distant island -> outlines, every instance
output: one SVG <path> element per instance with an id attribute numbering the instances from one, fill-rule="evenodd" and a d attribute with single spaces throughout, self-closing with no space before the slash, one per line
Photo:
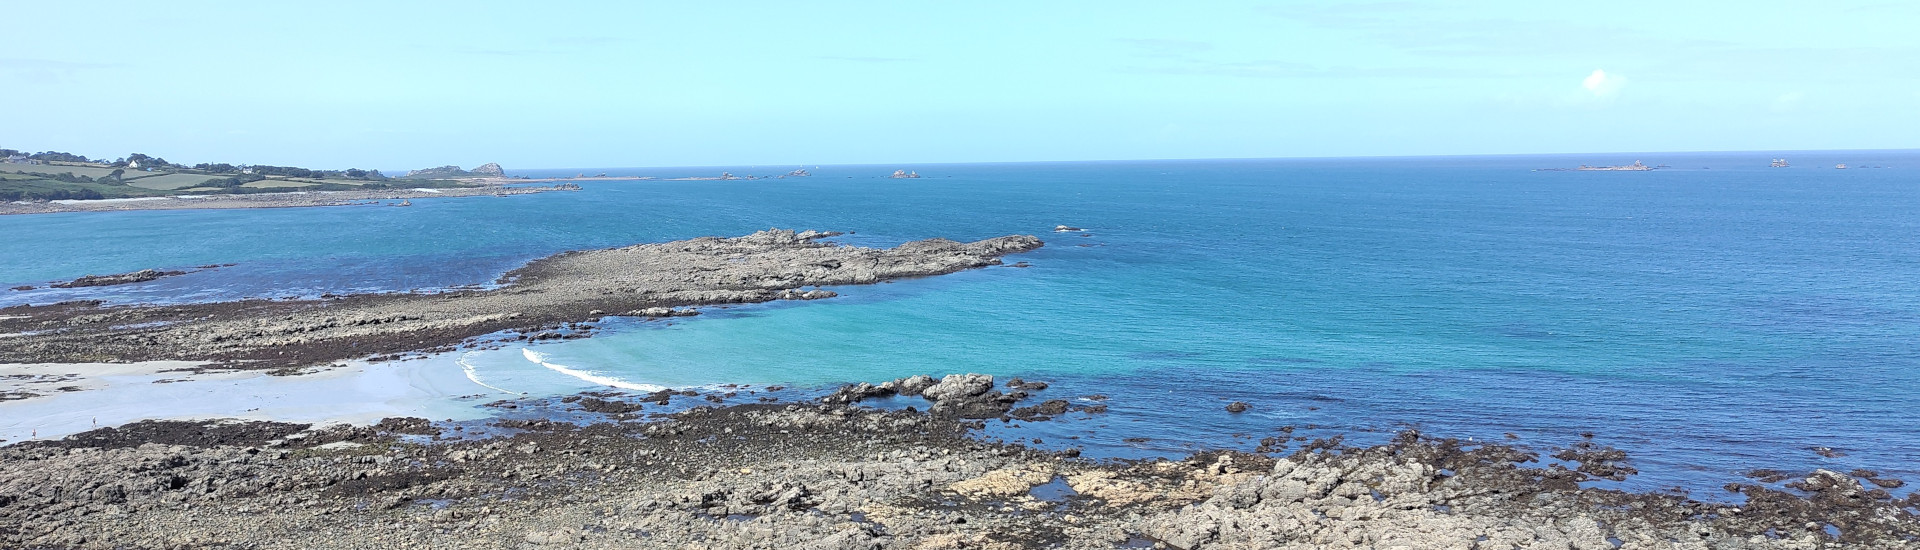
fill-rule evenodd
<path id="1" fill-rule="evenodd" d="M 283 166 L 216 163 L 181 164 L 138 152 L 110 160 L 56 151 L 30 152 L 0 148 L 0 214 L 16 214 L 107 210 L 195 208 L 238 208 L 339 205 L 361 201 L 492 194 L 501 195 L 579 188 L 570 184 L 547 187 L 503 187 L 507 184 L 527 181 L 508 178 L 500 164 L 488 163 L 467 171 L 453 165 L 411 171 L 395 179 L 375 170 L 352 169 L 336 170 Z"/>
<path id="2" fill-rule="evenodd" d="M 1666 165 L 1649 166 L 1638 160 L 1637 160 L 1628 165 L 1592 166 L 1583 164 L 1575 168 L 1550 168 L 1536 169 L 1533 171 L 1647 171 L 1670 168 Z"/>

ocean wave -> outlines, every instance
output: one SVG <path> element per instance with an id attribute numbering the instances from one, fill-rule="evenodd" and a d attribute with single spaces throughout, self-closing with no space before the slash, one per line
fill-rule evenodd
<path id="1" fill-rule="evenodd" d="M 617 378 L 599 375 L 591 372 L 579 370 L 563 365 L 556 364 L 545 361 L 547 355 L 527 348 L 522 348 L 523 356 L 528 360 L 556 372 L 595 384 L 630 390 L 653 392 L 669 389 L 664 386 L 629 382 Z"/>
<path id="2" fill-rule="evenodd" d="M 476 372 L 476 367 L 468 361 L 468 358 L 477 352 L 468 352 L 460 357 L 457 362 L 462 368 L 467 378 L 474 383 L 501 392 L 513 394 L 524 394 L 524 392 L 516 392 L 488 384 L 478 379 Z"/>

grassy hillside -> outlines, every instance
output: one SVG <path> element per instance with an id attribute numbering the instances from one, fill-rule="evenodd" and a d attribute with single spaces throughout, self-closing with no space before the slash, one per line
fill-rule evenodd
<path id="1" fill-rule="evenodd" d="M 56 151 L 45 151 L 38 153 L 0 148 L 0 202 L 57 200 L 131 198 L 188 194 L 224 194 L 375 189 L 448 188 L 469 187 L 481 184 L 452 178 L 467 176 L 501 175 L 498 164 L 483 165 L 470 172 L 454 166 L 412 171 L 406 179 L 390 178 L 375 170 L 329 170 L 284 166 L 201 163 L 190 166 L 139 153 L 111 161 Z"/>
<path id="2" fill-rule="evenodd" d="M 114 168 L 95 165 L 29 165 L 0 163 L 0 201 L 133 198 L 182 194 L 228 194 L 269 192 L 395 188 L 439 188 L 466 187 L 472 184 L 451 180 L 378 180 L 269 176 L 253 181 L 228 175 L 197 173 L 191 170 L 146 172 L 122 170 L 119 180 L 113 179 Z"/>

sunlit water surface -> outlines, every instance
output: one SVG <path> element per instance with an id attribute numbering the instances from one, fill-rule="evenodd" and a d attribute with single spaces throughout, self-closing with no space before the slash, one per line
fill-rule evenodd
<path id="1" fill-rule="evenodd" d="M 771 227 L 849 231 L 841 243 L 882 246 L 927 237 L 975 239 L 1014 233 L 1043 233 L 1047 247 L 1013 259 L 1031 264 L 839 290 L 840 299 L 729 308 L 671 322 L 611 320 L 595 338 L 449 355 L 434 359 L 497 390 L 566 393 L 614 382 L 633 388 L 737 383 L 821 386 L 926 373 L 982 372 L 1052 381 L 1051 397 L 1109 396 L 1110 414 L 997 432 L 1108 456 L 1176 455 L 1198 447 L 1249 448 L 1281 426 L 1375 443 L 1408 426 L 1439 435 L 1509 440 L 1544 448 L 1576 441 L 1584 431 L 1631 452 L 1643 474 L 1629 486 L 1711 488 L 1750 468 L 1869 468 L 1912 477 L 1920 464 L 1920 156 L 1910 152 L 1793 153 L 1796 169 L 1765 168 L 1773 153 L 1639 156 L 1673 168 L 1649 172 L 1557 172 L 1532 169 L 1632 162 L 1629 156 L 1203 161 L 912 166 L 924 179 L 885 179 L 894 166 L 813 166 L 814 177 L 744 181 L 642 181 L 587 183 L 583 192 L 413 201 L 413 206 L 67 214 L 0 217 L 0 284 L 34 285 L 89 274 L 237 263 L 140 285 L 80 290 L 0 291 L 0 306 L 86 298 L 135 303 L 437 288 L 490 281 L 526 260 L 565 250 L 748 232 Z M 657 176 L 782 173 L 794 167 L 586 170 Z M 1254 404 L 1240 416 L 1221 410 L 1232 399 Z M 1084 227 L 1085 233 L 1050 233 L 1057 223 Z M 1847 456 L 1820 457 L 1813 447 L 1833 447 Z M 514 172 L 538 178 L 582 170 Z"/>

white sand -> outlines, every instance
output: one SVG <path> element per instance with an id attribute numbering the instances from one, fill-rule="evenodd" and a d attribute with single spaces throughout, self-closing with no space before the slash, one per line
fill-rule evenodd
<path id="1" fill-rule="evenodd" d="M 487 415 L 475 405 L 509 396 L 471 382 L 458 364 L 446 359 L 431 359 L 350 366 L 299 376 L 273 376 L 256 371 L 197 374 L 164 371 L 196 366 L 189 362 L 154 362 L 127 364 L 0 364 L 0 392 L 29 391 L 43 396 L 21 400 L 0 401 L 0 438 L 9 443 L 35 438 L 57 438 L 102 426 L 112 426 L 148 419 L 236 418 L 317 423 L 344 422 L 362 424 L 393 416 L 418 416 L 436 420 L 480 418 Z M 14 379 L 10 375 L 29 375 L 43 380 Z M 65 386 L 80 387 L 79 391 L 56 391 Z M 185 380 L 159 384 L 156 380 Z"/>

